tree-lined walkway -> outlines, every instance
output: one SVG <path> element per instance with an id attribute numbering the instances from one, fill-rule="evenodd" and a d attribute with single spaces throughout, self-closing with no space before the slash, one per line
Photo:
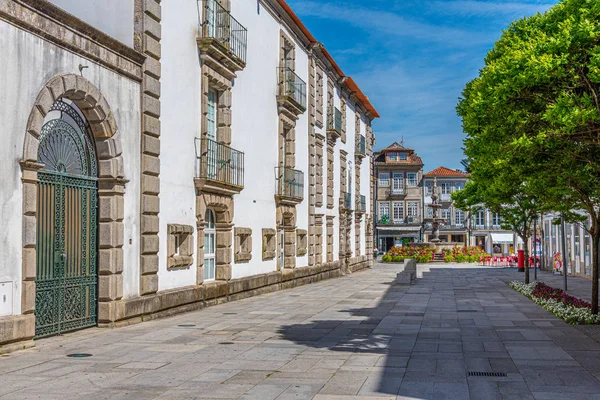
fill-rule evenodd
<path id="1" fill-rule="evenodd" d="M 600 345 L 579 330 L 564 323 L 507 286 L 505 282 L 523 276 L 514 270 L 476 267 L 456 264 L 435 266 L 412 286 L 391 286 L 398 265 L 377 264 L 373 270 L 294 289 L 212 307 L 201 311 L 113 330 L 93 329 L 39 341 L 37 348 L 0 357 L 0 398 L 13 399 L 195 399 L 344 399 L 348 397 L 394 399 L 398 398 L 511 399 L 600 399 Z M 92 353 L 90 358 L 67 358 L 70 353 Z M 494 372 L 501 376 L 469 376 L 469 372 L 478 373 Z"/>

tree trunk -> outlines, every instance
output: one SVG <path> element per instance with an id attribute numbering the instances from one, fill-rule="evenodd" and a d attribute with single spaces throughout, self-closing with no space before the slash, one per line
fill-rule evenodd
<path id="1" fill-rule="evenodd" d="M 591 275 L 592 283 L 592 314 L 598 314 L 598 298 L 599 284 L 598 280 L 599 264 L 600 240 L 600 227 L 598 221 L 593 221 L 592 233 L 591 231 L 593 241 L 592 252 L 593 252 L 592 257 Z"/>
<path id="2" fill-rule="evenodd" d="M 529 256 L 528 241 L 529 237 L 525 236 L 523 239 L 524 244 L 524 248 L 525 268 L 525 284 L 529 284 L 530 283 L 529 264 L 529 259 L 528 261 Z"/>

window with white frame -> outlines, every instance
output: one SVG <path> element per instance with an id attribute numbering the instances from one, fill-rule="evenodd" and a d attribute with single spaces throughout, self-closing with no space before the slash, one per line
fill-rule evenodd
<path id="1" fill-rule="evenodd" d="M 478 210 L 475 217 L 475 225 L 483 227 L 485 224 L 485 211 L 483 210 Z"/>
<path id="2" fill-rule="evenodd" d="M 440 186 L 441 190 L 441 194 L 450 194 L 451 190 L 451 184 L 446 182 L 447 183 L 441 183 Z"/>
<path id="3" fill-rule="evenodd" d="M 465 215 L 463 211 L 461 210 L 456 209 L 455 212 L 455 225 L 462 226 L 464 225 L 465 219 Z"/>
<path id="4" fill-rule="evenodd" d="M 404 174 L 402 173 L 393 173 L 393 177 L 392 188 L 393 192 L 399 193 L 403 193 L 404 183 Z"/>
<path id="5" fill-rule="evenodd" d="M 429 195 L 433 194 L 433 185 L 430 181 L 429 183 L 427 183 L 426 189 L 426 193 Z"/>
<path id="6" fill-rule="evenodd" d="M 447 223 L 451 223 L 450 218 L 451 220 L 451 208 L 443 208 L 441 211 L 441 217 L 446 220 L 444 221 Z"/>
<path id="7" fill-rule="evenodd" d="M 410 186 L 417 186 L 418 182 L 418 174 L 416 173 L 407 173 L 407 185 Z"/>
<path id="8" fill-rule="evenodd" d="M 205 215 L 204 234 L 204 280 L 213 280 L 215 279 L 216 233 L 214 212 L 208 208 Z"/>
<path id="9" fill-rule="evenodd" d="M 402 161 L 406 161 L 407 159 L 407 153 L 398 153 L 398 159 Z"/>
<path id="10" fill-rule="evenodd" d="M 402 221 L 404 217 L 404 206 L 403 202 L 393 202 L 393 217 L 395 222 L 402 222 Z"/>
<path id="11" fill-rule="evenodd" d="M 433 218 L 433 208 L 429 207 L 425 208 L 427 209 L 427 217 L 429 218 Z"/>
<path id="12" fill-rule="evenodd" d="M 389 218 L 390 214 L 390 206 L 388 202 L 380 202 L 379 205 L 379 219 Z"/>
<path id="13" fill-rule="evenodd" d="M 464 182 L 455 182 L 454 185 L 454 190 L 455 192 L 460 190 L 464 189 Z"/>
<path id="14" fill-rule="evenodd" d="M 386 187 L 388 187 L 390 184 L 390 174 L 386 172 L 386 173 L 381 172 L 380 174 L 379 172 L 379 186 Z"/>
<path id="15" fill-rule="evenodd" d="M 410 201 L 412 202 L 408 202 L 407 207 L 407 215 L 408 217 L 417 218 L 418 216 L 418 202 L 414 202 Z"/>
<path id="16" fill-rule="evenodd" d="M 501 224 L 501 217 L 499 213 L 493 213 L 492 216 L 492 225 L 496 226 L 500 226 Z"/>
<path id="17" fill-rule="evenodd" d="M 388 159 L 391 161 L 397 161 L 397 153 L 393 152 L 389 152 L 391 153 L 388 153 Z"/>

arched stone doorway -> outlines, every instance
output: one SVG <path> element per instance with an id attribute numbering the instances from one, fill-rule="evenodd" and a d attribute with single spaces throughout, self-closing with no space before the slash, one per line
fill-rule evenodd
<path id="1" fill-rule="evenodd" d="M 85 305 L 76 310 L 72 308 L 67 317 L 81 322 L 63 324 L 63 329 L 46 331 L 40 328 L 36 334 L 34 326 L 43 324 L 28 324 L 27 337 L 47 335 L 99 323 L 108 324 L 116 320 L 114 303 L 122 297 L 124 188 L 127 182 L 124 178 L 121 145 L 117 138 L 117 124 L 108 103 L 97 87 L 81 76 L 70 74 L 53 77 L 42 89 L 36 100 L 28 121 L 24 147 L 24 155 L 21 161 L 23 188 L 23 262 L 22 285 L 22 314 L 35 316 L 35 312 L 44 313 L 43 309 L 47 304 L 36 306 L 36 301 L 47 301 L 42 293 L 48 285 L 38 273 L 43 273 L 43 267 L 57 270 L 64 269 L 66 255 L 74 258 L 72 269 L 61 276 L 63 280 L 61 307 L 67 302 L 78 303 L 83 295 Z M 72 239 L 67 250 L 60 228 L 67 219 L 73 223 L 68 229 L 81 229 L 81 238 L 85 236 L 94 242 L 85 244 L 86 255 L 82 259 L 84 246 Z M 41 204 L 55 209 L 55 217 L 62 212 L 71 214 L 70 218 L 63 214 L 64 221 L 58 224 L 50 219 L 49 209 L 42 212 L 37 208 Z M 53 234 L 59 236 L 58 241 L 42 243 L 40 237 L 50 225 L 55 227 Z M 85 258 L 85 275 L 71 276 Z M 97 277 L 89 273 L 90 262 L 95 256 L 97 264 Z M 81 283 L 80 290 L 64 290 L 75 282 Z M 46 202 L 51 196 L 59 205 L 45 203 L 41 196 L 46 196 Z M 97 189 L 97 213 L 93 216 L 94 203 L 92 204 Z M 62 162 L 55 156 L 62 151 L 72 155 L 62 154 Z M 78 117 L 80 121 L 82 134 L 77 134 Z M 52 113 L 59 112 L 61 117 L 53 118 Z M 97 228 L 95 237 L 89 229 Z M 86 210 L 84 219 L 82 208 L 85 203 Z M 96 316 L 89 311 L 98 309 Z M 36 283 L 40 284 L 40 291 L 36 290 Z M 84 220 L 87 233 L 83 234 Z M 73 216 L 80 217 L 75 223 Z M 45 223 L 46 229 L 39 230 Z"/>

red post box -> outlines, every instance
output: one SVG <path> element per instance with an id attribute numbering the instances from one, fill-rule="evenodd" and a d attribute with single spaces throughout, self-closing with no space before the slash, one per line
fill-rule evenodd
<path id="1" fill-rule="evenodd" d="M 525 263 L 524 250 L 518 250 L 518 271 L 520 272 L 524 272 L 525 270 Z"/>

